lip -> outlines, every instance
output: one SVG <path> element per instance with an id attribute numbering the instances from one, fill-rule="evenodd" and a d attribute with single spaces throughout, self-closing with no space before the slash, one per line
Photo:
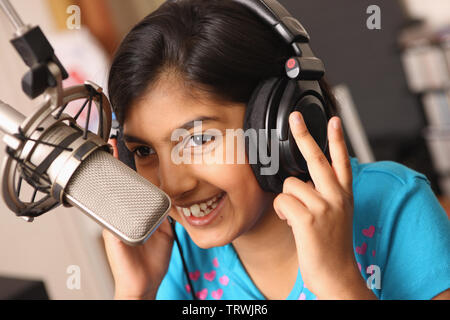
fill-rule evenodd
<path id="1" fill-rule="evenodd" d="M 211 223 L 217 217 L 225 203 L 225 201 L 227 197 L 227 193 L 225 193 L 225 194 L 221 199 L 215 208 L 207 215 L 203 217 L 195 217 L 192 215 L 188 217 L 183 214 L 181 214 L 183 218 L 189 224 L 196 227 L 205 226 Z"/>

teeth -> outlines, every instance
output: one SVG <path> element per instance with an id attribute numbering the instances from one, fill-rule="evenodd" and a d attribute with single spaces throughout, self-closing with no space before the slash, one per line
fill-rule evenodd
<path id="1" fill-rule="evenodd" d="M 222 197 L 222 195 L 218 196 L 216 196 L 212 199 L 206 202 L 195 204 L 188 208 L 176 207 L 177 211 L 181 213 L 181 212 L 186 216 L 202 217 L 208 215 L 211 211 L 217 207 L 219 201 Z"/>
<path id="2" fill-rule="evenodd" d="M 191 211 L 187 208 L 182 208 L 182 210 L 185 216 L 190 216 L 191 215 Z"/>
<path id="3" fill-rule="evenodd" d="M 197 204 L 195 204 L 190 207 L 190 210 L 193 216 L 198 217 L 200 217 L 200 206 Z"/>

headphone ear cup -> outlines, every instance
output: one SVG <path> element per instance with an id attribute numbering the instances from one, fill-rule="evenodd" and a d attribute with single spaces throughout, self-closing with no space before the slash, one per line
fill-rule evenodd
<path id="1" fill-rule="evenodd" d="M 315 95 L 307 95 L 302 97 L 289 113 L 286 120 L 288 121 L 289 114 L 295 111 L 299 111 L 301 113 L 309 132 L 323 152 L 326 153 L 328 145 L 327 134 L 327 127 L 328 121 L 324 111 L 322 102 Z M 287 175 L 293 175 L 304 181 L 310 180 L 310 177 L 306 161 L 301 153 L 293 136 L 289 128 L 289 134 L 287 142 L 281 144 L 281 154 L 283 167 Z"/>
<path id="2" fill-rule="evenodd" d="M 261 170 L 263 167 L 260 160 L 260 156 L 259 139 L 261 136 L 270 137 L 267 133 L 266 124 L 272 125 L 266 122 L 271 120 L 268 113 L 273 112 L 273 105 L 277 103 L 281 95 L 285 81 L 280 78 L 271 78 L 261 82 L 253 92 L 246 109 L 243 128 L 245 133 L 249 133 L 251 129 L 256 130 L 256 137 L 252 134 L 248 134 L 248 139 L 245 139 L 245 143 L 246 153 L 250 163 L 253 172 L 260 186 L 264 191 L 271 192 L 282 192 L 282 182 L 278 175 L 261 175 Z M 256 161 L 253 161 L 249 154 L 256 153 Z M 270 155 L 267 143 L 271 141 L 266 141 L 265 145 L 267 149 L 265 154 Z"/>
<path id="3" fill-rule="evenodd" d="M 120 127 L 119 132 L 117 138 L 117 145 L 119 160 L 135 171 L 137 171 L 134 159 L 134 157 L 133 153 L 129 151 L 125 144 L 123 140 L 123 129 L 121 128 Z"/>

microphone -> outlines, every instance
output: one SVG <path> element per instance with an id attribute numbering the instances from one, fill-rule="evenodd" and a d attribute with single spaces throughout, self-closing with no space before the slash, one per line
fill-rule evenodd
<path id="1" fill-rule="evenodd" d="M 57 118 L 43 108 L 27 119 L 12 107 L 0 101 L 0 130 L 5 133 L 4 140 L 8 146 L 3 169 L 2 195 L 9 208 L 19 216 L 25 217 L 30 221 L 61 204 L 67 207 L 75 206 L 101 225 L 109 230 L 127 244 L 136 245 L 144 243 L 166 217 L 171 207 L 170 198 L 161 190 L 111 155 L 112 149 L 100 136 L 87 132 L 78 126 L 73 118 L 66 114 L 62 114 Z M 25 202 L 20 199 L 20 190 L 25 182 L 35 189 L 32 202 Z M 92 92 L 92 85 L 74 87 L 70 91 Z M 46 195 L 43 199 L 36 201 L 37 190 Z M 19 174 L 19 184 L 15 178 Z M 95 98 L 88 98 L 92 102 Z M 100 99 L 106 99 L 103 95 Z"/>
<path id="2" fill-rule="evenodd" d="M 77 125 L 74 119 L 64 113 L 57 119 L 41 109 L 28 119 L 13 108 L 0 101 L 0 130 L 6 134 L 4 140 L 8 146 L 3 169 L 2 195 L 9 208 L 19 216 L 27 217 L 29 221 L 61 204 L 67 207 L 75 206 L 101 225 L 109 230 L 127 244 L 136 245 L 144 243 L 166 217 L 171 207 L 170 198 L 162 191 L 117 159 L 112 156 L 112 148 L 100 137 L 88 131 L 85 137 L 85 131 Z M 26 181 L 35 189 L 32 202 L 23 202 L 19 197 L 21 188 Z M 34 200 L 38 190 L 47 196 L 38 201 Z M 70 91 L 89 91 L 89 85 L 79 87 Z M 19 174 L 19 184 L 15 178 Z"/>
<path id="3" fill-rule="evenodd" d="M 22 89 L 32 100 L 43 93 L 44 101 L 29 118 L 0 100 L 0 131 L 5 133 L 3 140 L 7 146 L 5 158 L 2 169 L 1 194 L 7 206 L 18 216 L 29 222 L 60 205 L 67 207 L 76 207 L 129 245 L 138 245 L 144 243 L 166 218 L 171 208 L 170 198 L 161 190 L 112 155 L 113 151 L 112 146 L 107 143 L 111 132 L 112 114 L 109 102 L 99 86 L 87 80 L 84 84 L 64 89 L 61 81 L 69 76 L 55 55 L 53 49 L 39 27 L 31 28 L 23 23 L 8 0 L 0 0 L 0 7 L 11 21 L 16 30 L 12 43 L 30 69 L 22 80 Z M 75 117 L 66 113 L 68 105 L 79 100 L 85 100 Z M 99 120 L 96 133 L 89 130 L 91 114 L 95 112 Z M 76 122 L 87 106 L 87 114 L 84 129 Z M 23 199 L 25 186 L 34 190 L 30 199 Z"/>

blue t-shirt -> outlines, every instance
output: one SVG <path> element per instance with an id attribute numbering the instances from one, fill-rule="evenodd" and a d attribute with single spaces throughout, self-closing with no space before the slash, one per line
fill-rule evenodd
<path id="1" fill-rule="evenodd" d="M 402 165 L 391 161 L 383 161 L 367 164 L 360 164 L 356 158 L 351 158 L 354 200 L 353 237 L 354 254 L 363 277 L 379 299 L 430 299 L 450 287 L 450 221 L 431 189 L 429 182 L 425 176 Z M 176 231 L 183 250 L 191 282 L 194 288 L 190 288 L 183 267 L 178 247 L 174 244 L 169 268 L 157 294 L 157 299 L 192 299 L 191 289 L 199 299 L 226 299 L 259 300 L 265 298 L 252 281 L 242 264 L 232 244 L 208 249 L 202 249 L 196 246 L 182 226 L 177 224 Z M 299 268 L 296 281 L 287 299 L 316 299 L 315 295 L 306 288 Z"/>

